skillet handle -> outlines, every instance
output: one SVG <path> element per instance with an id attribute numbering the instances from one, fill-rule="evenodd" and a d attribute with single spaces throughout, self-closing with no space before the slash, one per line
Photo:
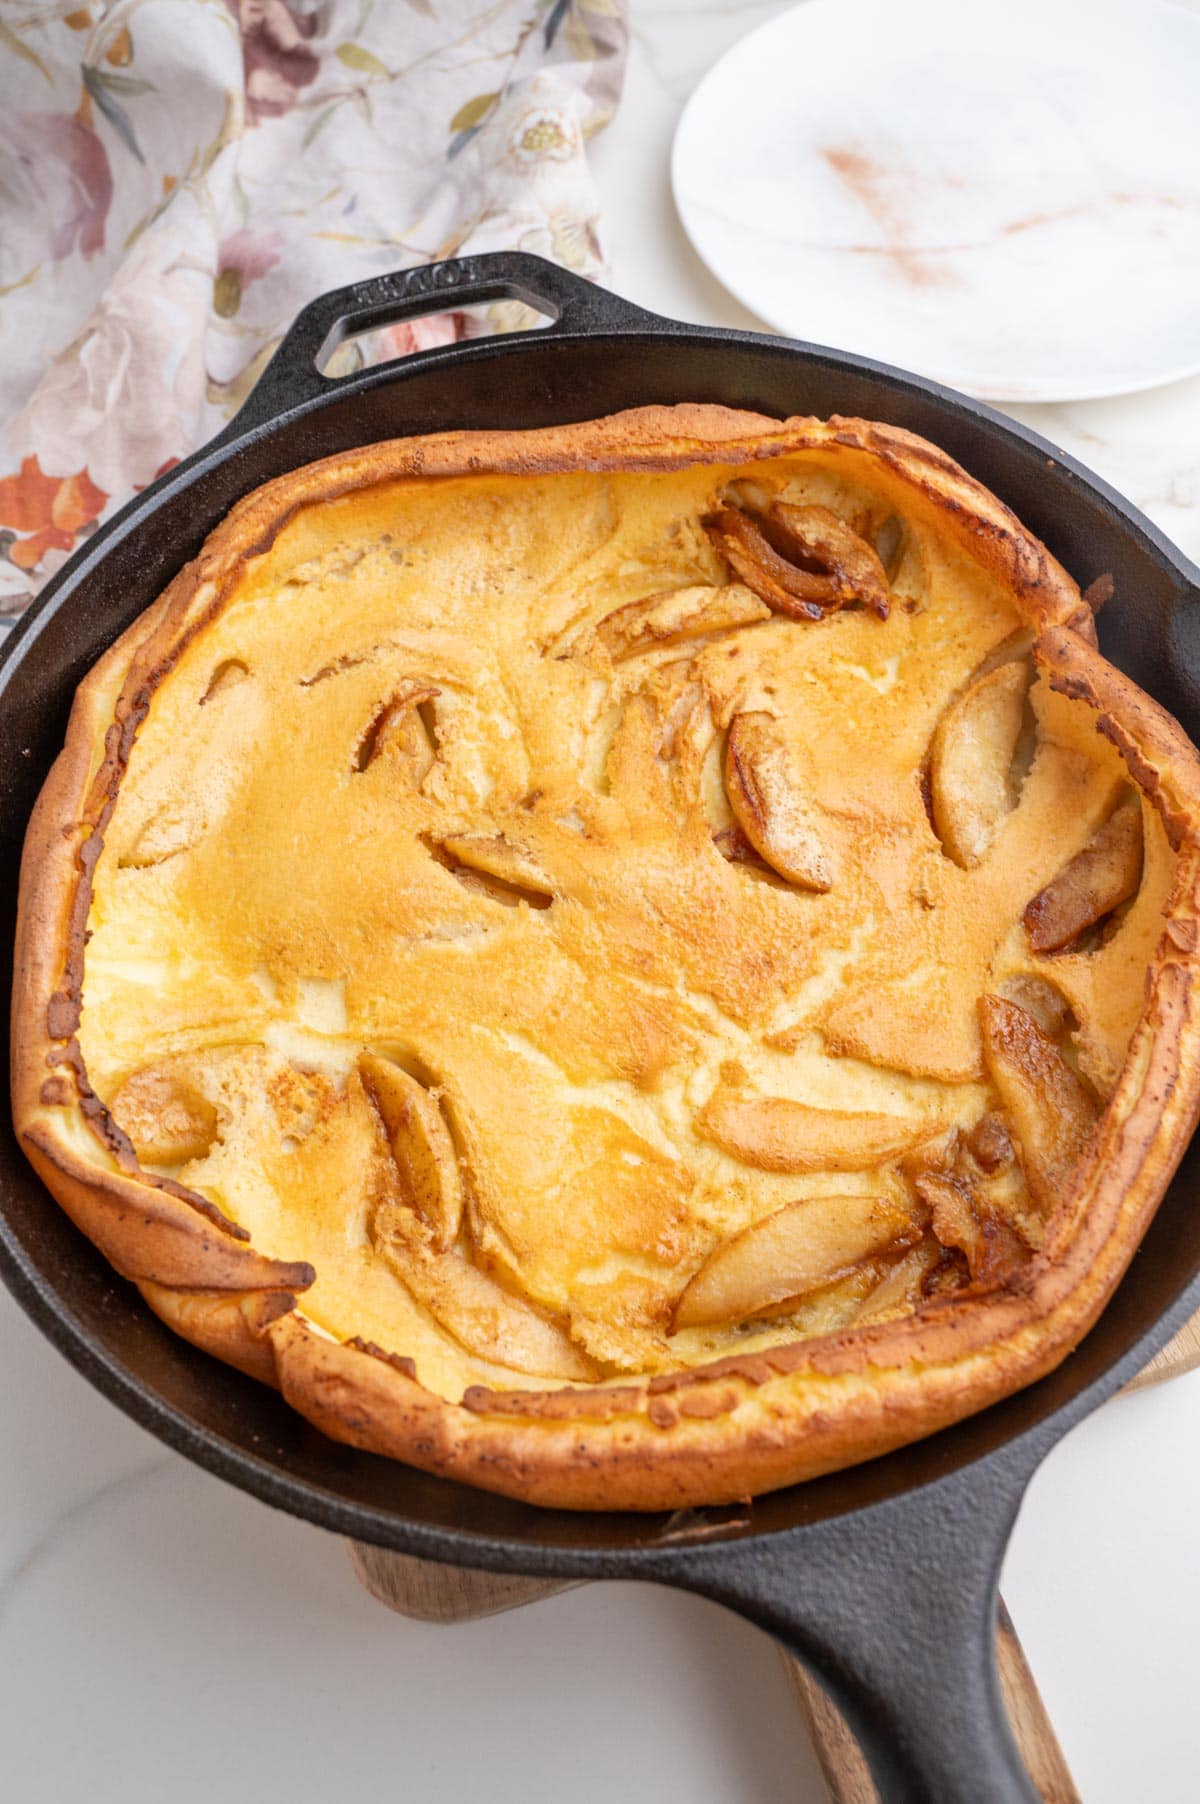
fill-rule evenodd
<path id="1" fill-rule="evenodd" d="M 815 1672 L 851 1725 L 885 1804 L 1040 1804 L 1009 1727 L 1001 1699 L 995 1656 L 999 1567 L 1021 1496 L 1008 1474 L 996 1473 L 994 1488 L 974 1469 L 956 1473 L 906 1495 L 790 1530 L 679 1551 L 679 1565 L 668 1580 L 725 1604 L 765 1629 Z"/>
<path id="2" fill-rule="evenodd" d="M 551 317 L 551 326 L 535 329 L 546 335 L 628 331 L 640 328 L 656 317 L 553 262 L 529 253 L 504 251 L 396 270 L 326 293 L 307 305 L 297 316 L 228 430 L 239 436 L 317 398 L 325 398 L 361 376 L 325 377 L 319 367 L 338 345 L 350 336 L 408 319 L 478 303 L 514 298 Z M 446 347 L 412 354 L 433 359 L 446 354 Z"/>

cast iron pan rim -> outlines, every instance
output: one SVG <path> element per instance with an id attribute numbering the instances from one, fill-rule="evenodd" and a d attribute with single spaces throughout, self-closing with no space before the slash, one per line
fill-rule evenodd
<path id="1" fill-rule="evenodd" d="M 99 530 L 49 583 L 0 650 L 0 689 L 53 610 L 72 601 L 103 557 L 166 496 L 184 490 L 205 471 L 235 459 L 241 450 L 331 404 L 451 364 L 485 364 L 536 348 L 568 357 L 577 345 L 654 346 L 688 341 L 738 346 L 769 358 L 801 359 L 836 372 L 867 375 L 901 394 L 931 398 L 945 411 L 1043 456 L 1099 500 L 1110 515 L 1189 589 L 1200 591 L 1200 572 L 1154 525 L 1106 484 L 1033 431 L 952 390 L 873 360 L 763 334 L 686 325 L 659 318 L 596 290 L 602 317 L 591 330 L 549 329 L 430 350 L 319 386 L 297 405 L 277 404 L 257 418 L 255 395 L 223 434 L 147 488 Z M 0 1271 L 24 1308 L 71 1363 L 126 1413 L 175 1450 L 266 1502 L 328 1529 L 406 1552 L 496 1569 L 594 1577 L 615 1559 L 630 1576 L 665 1576 L 679 1550 L 640 1544 L 571 1549 L 419 1523 L 380 1507 L 348 1502 L 309 1478 L 292 1477 L 268 1459 L 255 1456 L 168 1404 L 128 1372 L 70 1313 L 51 1282 L 34 1268 L 0 1212 Z M 1055 1410 L 955 1469 L 961 1470 L 1020 1453 L 1030 1474 L 1060 1435 L 1136 1373 L 1200 1304 L 1198 1274 L 1124 1353 Z M 804 1529 L 750 1529 L 738 1537 L 768 1542 Z M 533 266 L 535 258 L 496 258 L 495 264 Z M 915 1481 L 914 1492 L 937 1483 L 933 1478 Z"/>
<path id="2" fill-rule="evenodd" d="M 1200 566 L 1192 561 L 1139 509 L 1112 486 L 1036 431 L 953 389 L 867 357 L 761 333 L 684 324 L 628 308 L 633 324 L 624 330 L 561 331 L 549 328 L 434 348 L 327 383 L 327 390 L 264 418 L 255 417 L 255 395 L 223 432 L 148 486 L 99 529 L 49 581 L 0 646 L 0 692 L 9 666 L 50 614 L 67 601 L 127 532 L 154 512 L 161 499 L 188 486 L 206 470 L 280 430 L 297 425 L 327 405 L 404 381 L 407 376 L 465 363 L 485 363 L 521 355 L 533 344 L 567 356 L 578 346 L 643 344 L 648 349 L 664 342 L 720 343 L 763 353 L 769 358 L 797 358 L 832 370 L 881 380 L 898 393 L 932 399 L 949 413 L 971 420 L 993 437 L 1005 438 L 1040 455 L 1098 500 L 1115 520 L 1200 599 Z"/>
<path id="3" fill-rule="evenodd" d="M 54 1291 L 27 1262 L 0 1215 L 0 1274 L 22 1307 L 69 1363 L 137 1424 L 195 1464 L 270 1505 L 340 1535 L 425 1558 L 492 1570 L 551 1576 L 596 1577 L 618 1561 L 623 1576 L 649 1580 L 662 1577 L 683 1553 L 682 1548 L 615 1542 L 595 1548 L 543 1545 L 534 1540 L 484 1536 L 466 1528 L 424 1524 L 370 1505 L 348 1502 L 314 1481 L 290 1476 L 269 1459 L 256 1457 L 167 1404 L 127 1372 L 64 1307 Z M 1144 1333 L 1118 1359 L 1049 1416 L 954 1469 L 965 1478 L 971 1468 L 1009 1458 L 1019 1445 L 1025 1453 L 1026 1481 L 1064 1433 L 1134 1377 L 1200 1307 L 1200 1278 L 1198 1274 Z M 807 1524 L 739 1530 L 724 1539 L 771 1541 L 803 1534 Z M 937 1486 L 937 1475 L 913 1483 L 906 1496 Z M 845 1514 L 864 1514 L 878 1505 L 848 1505 Z"/>
<path id="4" fill-rule="evenodd" d="M 1200 566 L 1187 557 L 1160 528 L 1113 486 L 1034 429 L 957 390 L 885 362 L 835 348 L 766 333 L 683 322 L 628 307 L 633 324 L 622 330 L 553 331 L 549 328 L 431 348 L 405 357 L 400 363 L 382 364 L 337 381 L 337 396 L 353 396 L 402 380 L 407 375 L 452 364 L 518 355 L 542 337 L 557 354 L 568 355 L 579 345 L 644 343 L 647 349 L 659 342 L 719 343 L 804 361 L 833 370 L 882 380 L 897 392 L 935 400 L 949 412 L 969 418 L 988 429 L 990 435 L 1008 438 L 1040 453 L 1104 503 L 1107 509 L 1192 588 L 1200 592 Z M 297 422 L 333 398 L 318 394 L 308 401 L 242 430 L 236 416 L 224 433 L 195 455 L 199 460 L 207 449 L 253 442 L 277 426 Z M 192 465 L 191 458 L 162 480 Z"/>

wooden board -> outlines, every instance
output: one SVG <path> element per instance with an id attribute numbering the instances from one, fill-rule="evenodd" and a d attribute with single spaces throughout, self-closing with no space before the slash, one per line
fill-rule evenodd
<path id="1" fill-rule="evenodd" d="M 528 1604 L 574 1587 L 572 1583 L 484 1573 L 424 1561 L 351 1541 L 346 1544 L 355 1574 L 375 1599 L 406 1616 L 441 1625 L 469 1620 Z M 1023 1758 L 1045 1804 L 1080 1804 L 1080 1800 L 1009 1615 L 1001 1601 L 997 1640 L 997 1662 L 1007 1714 Z M 821 1686 L 805 1667 L 784 1653 L 782 1657 L 821 1766 L 832 1804 L 879 1804 L 878 1795 L 852 1732 Z M 1200 1367 L 1200 1316 L 1192 1318 L 1126 1389 L 1133 1391 Z"/>
<path id="2" fill-rule="evenodd" d="M 575 1587 L 573 1583 L 477 1572 L 438 1564 L 349 1541 L 348 1552 L 357 1577 L 376 1600 L 412 1619 L 445 1624 L 480 1618 L 541 1600 Z M 1002 1604 L 997 1637 L 997 1659 L 1006 1710 L 1023 1757 L 1045 1804 L 1081 1804 L 1009 1616 Z M 780 1651 L 825 1778 L 832 1804 L 881 1804 L 864 1760 L 845 1720 L 808 1669 Z"/>
<path id="3" fill-rule="evenodd" d="M 1124 1388 L 1131 1392 L 1185 1373 L 1200 1367 L 1200 1314 L 1187 1321 L 1165 1348 L 1151 1360 L 1139 1375 Z"/>

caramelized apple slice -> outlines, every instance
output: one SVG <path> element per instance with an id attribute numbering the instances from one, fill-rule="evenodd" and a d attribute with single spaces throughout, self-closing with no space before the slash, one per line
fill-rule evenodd
<path id="1" fill-rule="evenodd" d="M 416 685 L 396 693 L 375 717 L 359 744 L 355 759 L 355 769 L 363 772 L 380 756 L 390 751 L 401 759 L 414 784 L 419 784 L 428 773 L 436 757 L 436 743 L 421 711 L 439 695 L 440 690 L 430 685 Z"/>
<path id="2" fill-rule="evenodd" d="M 800 795 L 798 782 L 772 716 L 764 712 L 748 712 L 735 715 L 729 729 L 725 769 L 726 793 L 735 819 L 756 851 L 770 867 L 794 884 L 819 892 L 828 891 L 833 881 L 833 867 L 812 813 Z"/>
<path id="3" fill-rule="evenodd" d="M 463 833 L 442 838 L 437 849 L 441 861 L 460 879 L 476 877 L 476 886 L 496 900 L 513 907 L 524 901 L 534 908 L 548 908 L 555 898 L 553 881 L 527 849 L 503 834 Z"/>
<path id="4" fill-rule="evenodd" d="M 384 1125 L 398 1176 L 402 1200 L 429 1227 L 436 1250 L 446 1251 L 459 1233 L 463 1210 L 463 1191 L 456 1152 L 437 1099 L 398 1064 L 368 1053 L 359 1059 L 359 1073 Z"/>
<path id="5" fill-rule="evenodd" d="M 818 505 L 796 505 L 778 502 L 771 516 L 786 532 L 798 552 L 824 567 L 834 584 L 840 601 L 859 600 L 883 621 L 889 617 L 891 597 L 888 579 L 878 552 L 833 511 Z"/>
<path id="6" fill-rule="evenodd" d="M 1069 1002 L 1059 987 L 1037 973 L 1017 973 L 1003 980 L 999 987 L 999 995 L 1026 1011 L 1050 1039 L 1060 1041 L 1064 1032 L 1071 1031 L 1078 1026 Z"/>
<path id="7" fill-rule="evenodd" d="M 117 1124 L 128 1137 L 140 1162 L 147 1165 L 179 1165 L 205 1157 L 217 1136 L 218 1120 L 216 1109 L 191 1082 L 162 1065 L 150 1065 L 131 1075 L 112 1099 L 111 1112 Z"/>
<path id="8" fill-rule="evenodd" d="M 944 1247 L 956 1249 L 965 1256 L 972 1281 L 992 1284 L 1028 1260 L 1030 1250 L 1012 1225 L 994 1212 L 983 1207 L 977 1194 L 968 1182 L 945 1173 L 931 1173 L 918 1177 L 915 1184 L 916 1193 L 931 1209 L 934 1234 Z"/>
<path id="9" fill-rule="evenodd" d="M 696 1116 L 694 1125 L 701 1137 L 743 1162 L 762 1170 L 797 1173 L 821 1170 L 863 1170 L 896 1157 L 941 1131 L 941 1123 L 814 1108 L 785 1098 L 765 1096 L 747 1097 L 721 1084 Z"/>
<path id="10" fill-rule="evenodd" d="M 1089 1138 L 1099 1112 L 1095 1100 L 1050 1039 L 1024 1009 L 995 995 L 984 995 L 979 1005 L 985 1063 L 1015 1133 L 1030 1193 L 1046 1213 L 1056 1203 Z"/>
<path id="11" fill-rule="evenodd" d="M 1007 1169 L 1015 1156 L 1010 1134 L 1002 1118 L 995 1112 L 983 1116 L 966 1136 L 965 1145 L 968 1152 L 982 1171 L 990 1175 Z"/>
<path id="12" fill-rule="evenodd" d="M 1096 831 L 1088 843 L 1026 907 L 1023 918 L 1032 950 L 1042 954 L 1060 952 L 1072 944 L 1082 933 L 1136 893 L 1141 883 L 1143 856 L 1142 810 L 1140 800 L 1132 797 L 1122 803 Z"/>
<path id="13" fill-rule="evenodd" d="M 757 518 L 736 507 L 722 507 L 702 522 L 713 544 L 740 579 L 774 610 L 795 618 L 818 619 L 849 602 L 862 601 L 883 620 L 889 616 L 891 596 L 886 575 L 876 551 L 831 510 L 818 505 L 798 505 L 776 502 Z"/>
<path id="14" fill-rule="evenodd" d="M 863 1301 L 855 1317 L 855 1326 L 862 1326 L 893 1319 L 912 1312 L 923 1299 L 923 1283 L 941 1254 L 927 1240 L 912 1249 L 893 1265 Z"/>
<path id="15" fill-rule="evenodd" d="M 936 1125 L 930 1135 L 901 1156 L 897 1162 L 900 1173 L 911 1182 L 927 1172 L 944 1170 L 952 1167 L 958 1154 L 960 1137 L 958 1128 L 954 1126 L 943 1128 Z"/>
<path id="16" fill-rule="evenodd" d="M 738 508 L 720 508 L 702 522 L 712 544 L 740 580 L 767 604 L 770 609 L 796 619 L 821 620 L 825 613 L 840 605 L 835 585 L 828 576 L 801 569 L 789 562 L 768 539 L 762 525 Z"/>
<path id="17" fill-rule="evenodd" d="M 932 743 L 929 771 L 933 824 L 949 857 L 966 869 L 978 864 L 990 846 L 1003 819 L 1016 801 L 1009 777 L 1021 729 L 1029 676 L 1028 665 L 1020 661 L 1006 663 L 978 678 L 948 709 L 940 721 Z"/>
<path id="18" fill-rule="evenodd" d="M 918 1231 L 909 1208 L 887 1199 L 861 1196 L 827 1196 L 791 1203 L 720 1245 L 688 1283 L 676 1304 L 672 1331 L 722 1322 L 736 1322 L 784 1311 L 788 1305 L 850 1271 L 858 1263 L 889 1248 L 909 1244 Z"/>
<path id="19" fill-rule="evenodd" d="M 598 623 L 594 636 L 616 662 L 653 648 L 668 647 L 713 633 L 731 630 L 770 618 L 771 610 L 743 584 L 733 583 L 718 587 L 696 586 L 656 594 L 617 608 Z"/>

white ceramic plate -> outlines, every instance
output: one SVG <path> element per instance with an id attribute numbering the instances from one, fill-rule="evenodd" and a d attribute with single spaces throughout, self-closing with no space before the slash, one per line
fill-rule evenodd
<path id="1" fill-rule="evenodd" d="M 1158 0 L 810 0 L 743 39 L 704 79 L 686 108 L 675 139 L 672 184 L 688 236 L 715 274 L 744 304 L 787 335 L 872 355 L 988 398 L 1058 402 L 1131 392 L 1200 371 L 1200 16 Z"/>

